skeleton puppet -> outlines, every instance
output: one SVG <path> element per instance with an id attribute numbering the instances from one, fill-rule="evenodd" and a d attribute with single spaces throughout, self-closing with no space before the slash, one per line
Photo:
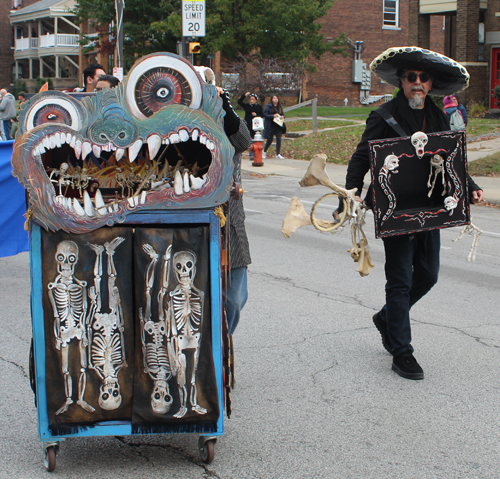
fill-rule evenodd
<path id="1" fill-rule="evenodd" d="M 61 351 L 62 371 L 64 381 L 66 401 L 55 414 L 58 415 L 68 410 L 69 405 L 73 403 L 72 396 L 72 379 L 69 370 L 69 346 L 72 340 L 76 340 L 79 346 L 80 356 L 80 374 L 78 384 L 78 397 L 77 404 L 89 413 L 96 410 L 84 400 L 86 386 L 87 350 L 88 343 L 87 332 L 87 316 L 86 281 L 81 281 L 74 277 L 75 267 L 79 258 L 78 246 L 72 241 L 63 241 L 58 244 L 55 256 L 58 274 L 54 282 L 48 283 L 48 293 L 54 314 L 54 331 L 56 342 L 56 349 Z"/>
<path id="2" fill-rule="evenodd" d="M 89 289 L 89 296 L 91 303 L 88 326 L 88 334 L 90 345 L 90 367 L 96 371 L 102 380 L 99 397 L 99 405 L 102 409 L 109 410 L 117 409 L 121 405 L 122 399 L 118 377 L 120 370 L 126 365 L 124 335 L 123 311 L 119 291 L 116 284 L 117 274 L 113 259 L 116 248 L 126 239 L 117 236 L 112 242 L 107 242 L 103 245 L 87 244 L 97 254 L 94 269 L 94 286 Z M 109 313 L 102 313 L 102 298 L 100 288 L 102 273 L 102 255 L 105 248 L 107 256 L 108 291 Z"/>

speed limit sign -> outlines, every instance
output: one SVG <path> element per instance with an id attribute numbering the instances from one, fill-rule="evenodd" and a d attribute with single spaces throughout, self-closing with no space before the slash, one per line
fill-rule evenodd
<path id="1" fill-rule="evenodd" d="M 182 35 L 185 37 L 194 37 L 205 36 L 205 17 L 206 19 L 205 10 L 205 0 L 191 0 L 193 1 L 183 0 L 182 3 L 182 25 L 183 31 Z"/>

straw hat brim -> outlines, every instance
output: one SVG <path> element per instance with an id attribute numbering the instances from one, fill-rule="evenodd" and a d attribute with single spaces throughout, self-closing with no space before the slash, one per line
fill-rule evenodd
<path id="1" fill-rule="evenodd" d="M 427 72 L 432 78 L 432 89 L 429 94 L 441 96 L 449 95 L 460 92 L 468 88 L 470 76 L 465 67 L 459 63 L 439 53 L 413 46 L 389 48 L 373 60 L 370 65 L 370 70 L 386 82 L 397 87 L 399 86 L 399 75 L 403 71 L 409 69 L 419 70 Z"/>

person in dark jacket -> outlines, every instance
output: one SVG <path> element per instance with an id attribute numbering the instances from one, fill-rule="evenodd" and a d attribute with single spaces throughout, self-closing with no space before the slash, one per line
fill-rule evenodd
<path id="1" fill-rule="evenodd" d="M 256 101 L 258 100 L 257 95 L 247 92 L 239 98 L 238 103 L 245 111 L 245 120 L 252 139 L 254 138 L 255 132 L 252 127 L 253 125 L 253 120 L 255 117 L 259 117 L 263 118 L 264 113 L 261 105 Z M 250 159 L 254 158 L 253 157 L 253 151 L 250 151 Z M 248 98 L 248 103 L 244 103 L 244 98 Z"/>
<path id="2" fill-rule="evenodd" d="M 258 98 L 254 93 L 247 92 L 239 98 L 238 103 L 245 111 L 245 116 L 244 118 L 253 140 L 255 133 L 252 127 L 253 118 L 258 117 L 262 117 L 263 119 L 264 114 L 262 106 L 257 102 Z M 248 103 L 244 103 L 244 98 L 248 98 Z"/>
<path id="3" fill-rule="evenodd" d="M 282 126 L 281 126 L 273 120 L 276 119 L 284 120 L 284 113 L 281 104 L 277 95 L 273 95 L 270 103 L 264 108 L 264 139 L 267 139 L 264 149 L 263 158 L 266 158 L 266 153 L 271 145 L 274 135 L 276 138 L 276 159 L 285 159 L 280 153 L 281 149 L 281 138 L 283 131 Z"/>
<path id="4" fill-rule="evenodd" d="M 426 294 L 437 282 L 439 269 L 440 231 L 436 229 L 403 235 L 384 237 L 386 287 L 386 302 L 382 309 L 373 316 L 373 322 L 381 334 L 383 346 L 393 355 L 392 370 L 406 379 L 424 379 L 424 372 L 414 357 L 411 343 L 410 308 Z M 396 98 L 380 107 L 392 116 L 408 136 L 418 131 L 429 133 L 449 130 L 450 126 L 447 117 L 434 103 L 428 95 L 431 90 L 436 95 L 447 95 L 464 89 L 468 86 L 469 74 L 463 66 L 442 55 L 415 47 L 390 48 L 377 57 L 370 66 L 371 70 L 385 81 L 400 88 Z M 369 141 L 401 136 L 375 109 L 369 116 L 360 142 L 348 165 L 346 180 L 346 189 L 357 188 L 357 198 L 360 202 L 364 178 L 369 169 Z M 471 202 L 477 203 L 483 199 L 483 191 L 468 177 Z M 371 190 L 366 199 L 368 205 L 371 201 Z"/>
<path id="5" fill-rule="evenodd" d="M 229 337 L 233 334 L 239 322 L 240 314 L 248 298 L 247 277 L 247 269 L 251 261 L 249 245 L 245 227 L 245 216 L 242 195 L 236 198 L 231 195 L 229 199 L 229 210 L 230 276 L 226 293 L 226 313 Z M 222 106 L 226 113 L 224 120 L 224 130 L 229 140 L 235 149 L 235 154 L 233 160 L 233 179 L 235 183 L 241 184 L 241 160 L 242 152 L 249 148 L 252 141 L 246 123 L 235 112 L 231 105 L 228 92 L 219 87 L 215 87 L 222 100 Z"/>

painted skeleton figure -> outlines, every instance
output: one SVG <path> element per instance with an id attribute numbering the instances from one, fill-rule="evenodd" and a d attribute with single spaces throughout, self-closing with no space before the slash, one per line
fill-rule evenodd
<path id="1" fill-rule="evenodd" d="M 75 268 L 79 258 L 78 246 L 72 241 L 63 241 L 58 244 L 55 256 L 58 274 L 54 282 L 48 283 L 48 293 L 54 315 L 54 333 L 56 341 L 56 349 L 61 351 L 62 371 L 64 381 L 66 401 L 55 414 L 58 415 L 68 410 L 69 405 L 73 403 L 72 396 L 72 379 L 69 369 L 69 344 L 74 340 L 78 341 L 80 356 L 80 372 L 78 384 L 78 395 L 77 404 L 89 413 L 96 410 L 84 400 L 86 386 L 87 352 L 88 341 L 87 334 L 87 314 L 86 281 L 81 281 L 74 276 Z"/>
<path id="2" fill-rule="evenodd" d="M 430 171 L 427 186 L 430 190 L 427 197 L 431 197 L 434 188 L 437 180 L 438 175 L 441 174 L 442 180 L 443 191 L 441 195 L 445 196 L 447 192 L 445 175 L 444 174 L 444 160 L 442 156 L 438 154 L 436 154 L 431 157 L 430 164 Z"/>
<path id="3" fill-rule="evenodd" d="M 144 366 L 144 372 L 148 374 L 154 382 L 154 386 L 151 396 L 151 402 L 152 410 L 158 414 L 166 414 L 170 409 L 173 400 L 169 390 L 168 382 L 172 377 L 173 373 L 171 365 L 174 361 L 170 335 L 170 319 L 168 311 L 164 309 L 164 302 L 167 291 L 171 250 L 171 246 L 168 247 L 163 258 L 162 277 L 162 284 L 158 296 L 158 320 L 152 320 L 152 298 L 151 293 L 154 283 L 154 276 L 155 268 L 159 255 L 150 244 L 144 244 L 143 249 L 151 259 L 146 270 L 146 307 L 144 313 L 141 307 L 139 313 L 141 324 L 141 336 Z"/>
<path id="4" fill-rule="evenodd" d="M 422 132 L 415 132 L 411 137 L 411 142 L 419 159 L 422 158 L 425 153 L 425 146 L 426 146 L 428 142 L 428 138 L 426 134 Z"/>
<path id="5" fill-rule="evenodd" d="M 174 416 L 179 418 L 184 416 L 188 411 L 186 382 L 187 364 L 186 352 L 193 351 L 193 357 L 191 371 L 191 386 L 189 400 L 192 410 L 199 414 L 204 414 L 208 411 L 197 403 L 197 396 L 196 375 L 200 351 L 204 293 L 193 285 L 196 272 L 196 255 L 190 251 L 182 251 L 176 253 L 173 258 L 173 264 L 178 284 L 174 291 L 170 292 L 170 305 L 171 325 L 173 349 L 176 361 L 176 372 L 181 408 Z"/>
<path id="6" fill-rule="evenodd" d="M 113 241 L 104 243 L 105 245 L 87 244 L 96 254 L 94 269 L 94 286 L 89 289 L 89 296 L 91 303 L 88 326 L 88 334 L 90 346 L 90 367 L 96 371 L 102 380 L 99 397 L 99 405 L 102 409 L 109 410 L 117 409 L 121 405 L 122 399 L 118 377 L 120 370 L 126 365 L 123 313 L 119 290 L 116 284 L 117 274 L 113 258 L 116 249 L 125 239 L 117 236 Z M 102 312 L 101 280 L 102 276 L 102 256 L 105 249 L 107 255 L 108 295 L 109 313 Z"/>

